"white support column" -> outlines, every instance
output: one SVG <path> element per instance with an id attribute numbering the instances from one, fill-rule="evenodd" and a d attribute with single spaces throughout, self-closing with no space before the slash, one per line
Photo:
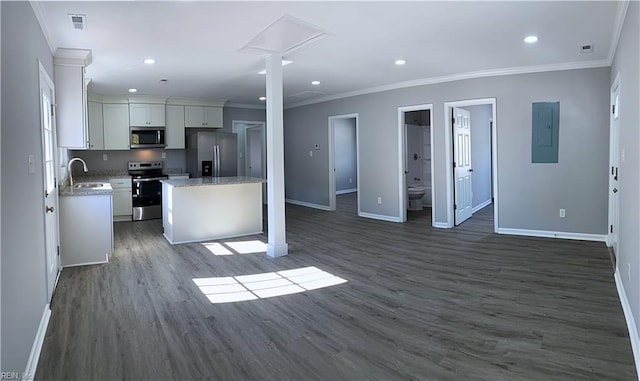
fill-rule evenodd
<path id="1" fill-rule="evenodd" d="M 273 258 L 288 255 L 288 245 L 286 241 L 285 209 L 284 174 L 284 144 L 283 121 L 283 92 L 282 69 L 282 56 L 278 54 L 272 54 L 266 58 L 266 106 L 267 164 L 267 186 L 268 216 L 268 238 L 267 255 Z"/>

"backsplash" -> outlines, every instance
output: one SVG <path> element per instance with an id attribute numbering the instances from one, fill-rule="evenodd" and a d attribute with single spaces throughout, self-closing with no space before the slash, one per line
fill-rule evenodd
<path id="1" fill-rule="evenodd" d="M 117 151 L 111 150 L 106 151 L 90 150 L 78 150 L 70 151 L 69 158 L 80 157 L 85 161 L 90 172 L 100 172 L 117 174 L 128 172 L 128 161 L 163 161 L 165 170 L 176 173 L 177 172 L 186 172 L 186 150 L 168 150 L 157 148 L 155 149 L 138 149 Z M 82 165 L 78 163 L 74 163 L 72 168 L 73 174 L 80 173 L 82 169 Z M 166 158 L 162 158 L 162 152 L 166 152 Z M 105 153 L 107 156 L 107 160 L 102 160 Z"/>

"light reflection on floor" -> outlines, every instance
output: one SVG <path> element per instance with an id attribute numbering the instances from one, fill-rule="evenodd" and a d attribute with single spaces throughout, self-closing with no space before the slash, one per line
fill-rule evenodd
<path id="1" fill-rule="evenodd" d="M 255 240 L 251 241 L 242 241 L 218 243 L 219 242 L 207 243 L 201 244 L 213 254 L 217 256 L 222 256 L 238 254 L 243 254 L 266 253 L 267 249 L 267 245 L 259 240 Z"/>
<path id="2" fill-rule="evenodd" d="M 195 278 L 193 281 L 212 303 L 225 303 L 259 299 L 292 294 L 342 284 L 348 281 L 312 266 L 276 272 L 254 274 L 229 277 Z"/>

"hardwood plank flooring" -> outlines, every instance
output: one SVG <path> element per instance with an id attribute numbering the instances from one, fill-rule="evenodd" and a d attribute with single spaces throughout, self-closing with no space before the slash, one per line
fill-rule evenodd
<path id="1" fill-rule="evenodd" d="M 169 245 L 162 236 L 161 220 L 115 224 L 115 251 L 108 264 L 64 269 L 53 300 L 52 315 L 36 374 L 38 380 L 467 380 L 637 380 L 625 319 L 617 295 L 607 248 L 601 243 L 497 235 L 492 233 L 492 205 L 482 210 L 456 229 L 432 229 L 430 211 L 408 212 L 408 223 L 400 224 L 357 218 L 355 193 L 338 196 L 338 212 L 328 212 L 287 204 L 288 256 L 271 260 L 263 254 L 214 255 L 202 244 Z M 290 295 L 225 304 L 212 304 L 193 282 L 194 278 L 225 277 L 293 269 L 312 265 L 344 279 L 347 283 Z M 265 234 L 222 241 L 268 240 Z"/>

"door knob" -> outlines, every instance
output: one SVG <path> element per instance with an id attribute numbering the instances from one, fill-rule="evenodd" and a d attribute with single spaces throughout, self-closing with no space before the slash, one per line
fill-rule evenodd
<path id="1" fill-rule="evenodd" d="M 46 212 L 49 213 L 47 212 L 52 212 L 54 211 L 54 207 L 52 206 L 46 206 Z"/>
<path id="2" fill-rule="evenodd" d="M 613 193 L 617 193 L 618 191 L 618 189 L 617 188 L 613 188 Z"/>

